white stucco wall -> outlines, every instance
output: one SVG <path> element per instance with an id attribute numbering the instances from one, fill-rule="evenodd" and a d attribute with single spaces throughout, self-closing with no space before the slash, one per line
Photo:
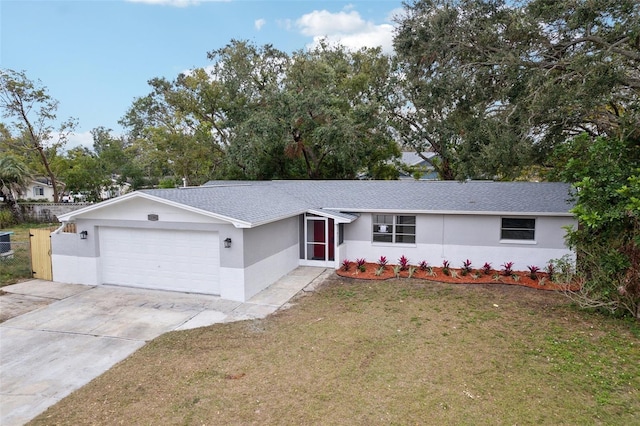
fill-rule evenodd
<path id="1" fill-rule="evenodd" d="M 247 300 L 296 268 L 299 264 L 297 256 L 299 250 L 297 244 L 250 266 L 245 269 L 245 296 Z"/>
<path id="2" fill-rule="evenodd" d="M 245 302 L 246 301 L 293 270 L 298 266 L 297 254 L 299 249 L 297 245 L 289 248 L 260 261 L 246 268 L 234 268 L 220 267 L 221 287 L 221 297 L 225 299 Z"/>
<path id="3" fill-rule="evenodd" d="M 52 273 L 54 281 L 76 284 L 96 285 L 101 283 L 99 273 L 98 259 L 96 256 L 94 244 L 95 235 L 91 235 L 92 239 L 82 240 L 78 233 L 64 233 L 58 232 L 51 234 L 52 256 Z"/>
<path id="4" fill-rule="evenodd" d="M 356 241 L 348 241 L 348 252 L 353 254 L 345 257 L 353 262 L 357 258 L 364 257 L 367 261 L 374 262 L 382 256 L 386 256 L 389 264 L 397 264 L 399 258 L 403 255 L 408 258 L 412 265 L 416 265 L 421 261 L 427 261 L 430 266 L 442 266 L 442 261 L 447 260 L 453 268 L 460 268 L 466 259 L 471 260 L 473 268 L 479 268 L 487 261 L 496 269 L 501 269 L 501 265 L 507 262 L 514 262 L 514 270 L 525 271 L 530 264 L 543 268 L 552 259 L 558 259 L 568 254 L 575 261 L 573 253 L 567 249 L 534 248 L 534 246 L 508 246 L 496 247 L 457 245 L 419 244 L 414 246 L 372 245 L 368 242 Z"/>
<path id="5" fill-rule="evenodd" d="M 368 261 L 374 262 L 382 256 L 386 256 L 390 263 L 398 263 L 398 259 L 404 254 L 414 266 L 423 260 L 434 266 L 441 266 L 444 260 L 449 261 L 452 267 L 459 268 L 466 259 L 470 259 L 474 267 L 479 267 L 488 262 L 497 269 L 506 262 L 514 262 L 514 270 L 527 270 L 527 266 L 534 265 L 542 268 L 551 260 L 567 255 L 575 259 L 573 252 L 566 247 L 564 240 L 565 231 L 562 226 L 577 224 L 572 217 L 536 217 L 536 235 L 534 241 L 500 241 L 501 216 L 449 215 L 416 215 L 416 244 L 402 244 L 380 243 L 372 241 L 372 214 L 363 214 L 356 222 L 347 225 L 345 238 L 346 246 L 344 257 L 352 261 L 358 258 L 364 258 Z"/>
<path id="6" fill-rule="evenodd" d="M 221 269 L 221 297 L 233 300 L 246 301 L 294 269 L 299 265 L 299 257 L 298 216 L 259 226 L 260 227 L 242 230 L 242 239 L 229 250 L 237 252 L 236 260 L 243 259 L 242 264 L 235 267 L 227 267 L 233 265 L 224 265 Z"/>
<path id="7" fill-rule="evenodd" d="M 229 237 L 240 243 L 242 239 L 242 231 L 227 222 L 175 207 L 144 199 L 132 199 L 125 203 L 117 203 L 95 211 L 88 212 L 75 220 L 77 233 L 64 233 L 59 231 L 51 235 L 53 277 L 54 281 L 94 285 L 102 284 L 102 266 L 100 248 L 100 232 L 103 227 L 109 227 L 154 230 L 185 230 L 189 231 L 218 232 L 221 238 L 219 244 L 223 245 L 222 239 Z M 218 247 L 221 265 L 242 265 L 242 253 Z M 88 238 L 82 241 L 79 232 L 88 230 Z M 147 220 L 149 213 L 158 215 L 158 221 Z"/>
<path id="8" fill-rule="evenodd" d="M 100 241 L 101 228 L 109 227 L 154 230 L 216 231 L 220 237 L 220 297 L 232 300 L 245 301 L 297 267 L 299 262 L 298 216 L 250 229 L 238 229 L 227 222 L 145 199 L 133 199 L 123 203 L 117 203 L 96 211 L 89 212 L 76 219 L 77 234 L 59 232 L 52 235 L 52 254 L 54 281 L 95 285 L 102 284 Z M 228 237 L 232 239 L 232 246 L 225 249 L 223 240 Z M 88 230 L 88 238 L 82 241 L 78 232 Z M 158 221 L 147 220 L 149 213 L 158 215 Z"/>
<path id="9" fill-rule="evenodd" d="M 52 254 L 52 269 L 54 281 L 73 284 L 97 285 L 101 283 L 99 276 L 98 258 L 92 257 L 83 257 Z"/>
<path id="10" fill-rule="evenodd" d="M 348 245 L 345 240 L 345 243 L 342 244 L 337 247 L 335 259 L 336 259 L 336 267 L 334 268 L 338 269 L 341 265 L 344 260 L 348 258 L 347 254 L 348 250 Z"/>

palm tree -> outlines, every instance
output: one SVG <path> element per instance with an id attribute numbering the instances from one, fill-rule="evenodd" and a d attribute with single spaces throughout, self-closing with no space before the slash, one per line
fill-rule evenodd
<path id="1" fill-rule="evenodd" d="M 12 155 L 3 155 L 0 159 L 0 195 L 4 198 L 4 202 L 9 208 L 18 222 L 23 222 L 23 215 L 14 195 L 19 194 L 25 190 L 32 178 L 32 174 L 26 165 L 16 157 Z"/>

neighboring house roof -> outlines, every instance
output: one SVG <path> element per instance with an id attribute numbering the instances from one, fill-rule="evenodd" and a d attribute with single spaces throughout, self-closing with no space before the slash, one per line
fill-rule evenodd
<path id="1" fill-rule="evenodd" d="M 419 165 L 423 163 L 427 163 L 435 157 L 438 155 L 433 152 L 424 152 L 420 153 L 427 159 L 427 161 L 415 152 L 402 152 L 401 162 L 410 166 L 414 166 Z"/>
<path id="2" fill-rule="evenodd" d="M 50 180 L 46 178 L 35 178 L 30 181 L 28 185 L 27 185 L 29 189 L 35 187 L 53 188 L 53 187 Z"/>
<path id="3" fill-rule="evenodd" d="M 420 156 L 417 152 L 402 152 L 401 162 L 407 166 L 421 168 L 423 172 L 419 179 L 422 180 L 438 180 L 438 174 L 435 170 L 432 160 L 437 157 L 437 154 L 433 152 L 422 152 Z M 399 178 L 402 179 L 417 179 L 414 175 L 401 170 Z"/>
<path id="4" fill-rule="evenodd" d="M 372 181 L 350 180 L 339 181 L 212 181 L 200 187 L 194 187 L 137 191 L 60 216 L 59 220 L 66 221 L 79 217 L 85 212 L 94 210 L 135 197 L 142 197 L 229 221 L 238 227 L 252 227 L 307 212 L 318 214 L 329 214 L 337 220 L 343 222 L 352 222 L 360 212 L 479 214 L 506 214 L 540 216 L 570 216 L 571 205 L 568 183 L 552 183 L 471 181 L 466 182 L 446 181 Z"/>
<path id="5" fill-rule="evenodd" d="M 51 181 L 49 178 L 45 177 L 37 177 L 31 181 L 35 184 L 40 184 L 48 186 L 52 186 Z"/>

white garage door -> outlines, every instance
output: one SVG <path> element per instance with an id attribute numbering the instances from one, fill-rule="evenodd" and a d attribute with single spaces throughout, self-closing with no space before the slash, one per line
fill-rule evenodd
<path id="1" fill-rule="evenodd" d="M 103 283 L 148 288 L 220 295 L 219 270 L 219 241 L 217 232 L 188 231 L 101 227 L 99 236 L 100 244 L 100 258 Z"/>

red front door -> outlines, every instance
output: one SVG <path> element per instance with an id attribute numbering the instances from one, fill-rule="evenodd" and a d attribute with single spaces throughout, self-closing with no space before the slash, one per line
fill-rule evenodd
<path id="1" fill-rule="evenodd" d="M 313 260 L 325 260 L 325 248 L 326 244 L 325 231 L 325 220 L 314 220 L 313 233 L 314 234 L 313 239 L 314 242 L 313 247 Z"/>
<path id="2" fill-rule="evenodd" d="M 309 261 L 319 261 L 321 262 L 334 261 L 335 257 L 335 249 L 334 220 L 329 218 L 313 215 L 306 215 L 305 236 L 306 239 L 305 244 L 306 249 L 305 254 L 305 259 Z"/>

